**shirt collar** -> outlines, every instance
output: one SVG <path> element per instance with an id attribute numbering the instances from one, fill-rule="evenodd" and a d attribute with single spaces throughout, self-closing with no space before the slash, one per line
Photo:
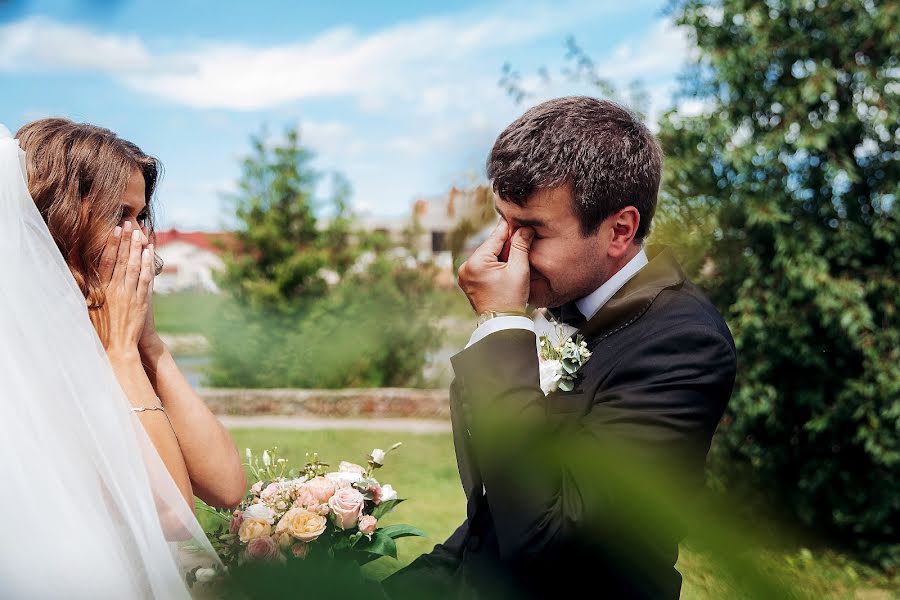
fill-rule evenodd
<path id="1" fill-rule="evenodd" d="M 576 305 L 586 320 L 590 320 L 603 306 L 613 296 L 649 262 L 645 251 L 643 247 L 631 260 L 596 290 L 590 294 L 576 301 Z"/>

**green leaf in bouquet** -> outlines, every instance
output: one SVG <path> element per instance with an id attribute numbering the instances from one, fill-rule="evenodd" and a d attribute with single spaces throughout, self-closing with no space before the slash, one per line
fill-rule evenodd
<path id="1" fill-rule="evenodd" d="M 352 545 L 351 536 L 342 536 L 332 546 L 333 550 L 338 551 L 345 550 L 349 549 Z"/>
<path id="2" fill-rule="evenodd" d="M 390 536 L 386 535 L 380 531 L 375 531 L 370 542 L 360 549 L 366 552 L 380 556 L 388 556 L 397 559 L 397 547 L 395 541 Z"/>
<path id="3" fill-rule="evenodd" d="M 568 392 L 574 390 L 574 380 L 567 379 L 562 377 L 559 382 L 559 389 Z"/>
<path id="4" fill-rule="evenodd" d="M 381 519 L 385 515 L 393 511 L 399 503 L 403 502 L 405 500 L 400 498 L 392 500 L 384 501 L 375 507 L 371 514 L 377 519 Z"/>
<path id="5" fill-rule="evenodd" d="M 387 536 L 395 540 L 404 537 L 428 537 L 427 533 L 417 528 L 410 525 L 400 524 L 392 525 L 383 528 L 379 528 L 376 532 Z"/>

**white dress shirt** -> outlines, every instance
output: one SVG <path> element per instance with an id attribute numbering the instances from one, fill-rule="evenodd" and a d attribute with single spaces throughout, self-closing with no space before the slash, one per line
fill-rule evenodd
<path id="1" fill-rule="evenodd" d="M 639 253 L 594 292 L 576 301 L 576 305 L 586 320 L 590 320 L 606 303 L 613 296 L 649 262 L 643 247 Z M 526 317 L 516 316 L 502 316 L 488 320 L 476 329 L 471 336 L 466 348 L 470 347 L 487 336 L 498 331 L 510 329 L 523 329 L 531 331 L 535 331 L 534 321 Z"/>

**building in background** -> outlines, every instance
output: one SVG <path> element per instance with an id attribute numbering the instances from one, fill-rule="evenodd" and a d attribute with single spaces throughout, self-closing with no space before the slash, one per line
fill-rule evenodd
<path id="1" fill-rule="evenodd" d="M 161 294 L 185 291 L 200 291 L 218 294 L 219 289 L 214 280 L 214 273 L 224 269 L 224 264 L 221 257 L 227 247 L 234 242 L 234 237 L 231 233 L 184 232 L 173 229 L 156 233 L 156 254 L 164 263 L 162 272 L 155 278 L 154 291 Z"/>

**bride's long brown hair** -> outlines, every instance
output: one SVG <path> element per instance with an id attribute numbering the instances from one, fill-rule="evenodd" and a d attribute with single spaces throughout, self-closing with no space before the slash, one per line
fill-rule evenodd
<path id="1" fill-rule="evenodd" d="M 153 227 L 151 203 L 161 172 L 161 166 L 157 159 L 142 152 L 138 146 L 119 137 L 108 129 L 58 118 L 47 118 L 26 124 L 15 134 L 26 156 L 29 191 L 85 298 L 94 324 L 103 340 L 106 336 L 98 311 L 106 301 L 99 271 L 100 257 L 113 229 L 121 220 L 121 200 L 133 171 L 138 170 L 143 174 L 145 185 L 146 218 L 145 225 L 152 239 Z"/>

